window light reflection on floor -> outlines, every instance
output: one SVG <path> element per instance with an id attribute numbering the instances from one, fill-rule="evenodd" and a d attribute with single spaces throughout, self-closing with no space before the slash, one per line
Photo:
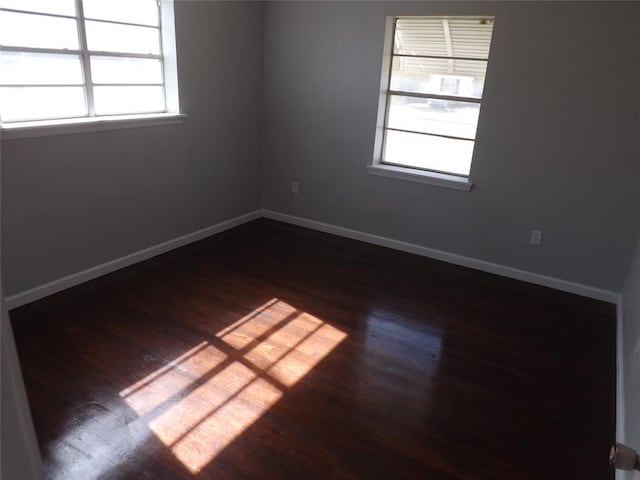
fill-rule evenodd
<path id="1" fill-rule="evenodd" d="M 150 428 L 161 441 L 192 474 L 198 473 L 237 437 L 257 420 L 285 394 L 286 390 L 297 383 L 346 338 L 346 334 L 321 320 L 278 299 L 274 298 L 233 324 L 221 330 L 211 342 L 203 342 L 160 369 L 121 391 L 120 395 L 135 412 L 145 419 Z"/>

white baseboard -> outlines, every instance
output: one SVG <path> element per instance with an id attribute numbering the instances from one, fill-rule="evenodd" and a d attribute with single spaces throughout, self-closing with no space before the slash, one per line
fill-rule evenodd
<path id="1" fill-rule="evenodd" d="M 456 254 L 402 241 L 350 229 L 278 212 L 269 210 L 263 210 L 264 217 L 308 228 L 385 247 L 410 253 L 486 272 L 583 296 L 616 304 L 620 301 L 620 294 L 615 292 L 601 289 L 535 273 Z"/>
<path id="2" fill-rule="evenodd" d="M 12 295 L 6 299 L 8 308 L 12 309 L 25 304 L 133 264 L 161 254 L 261 217 L 268 218 L 328 233 L 394 249 L 482 271 L 600 300 L 618 304 L 620 297 L 618 293 L 522 270 L 427 247 L 316 221 L 269 210 L 257 210 L 191 233 L 70 275 L 20 293 Z"/>
<path id="3" fill-rule="evenodd" d="M 261 210 L 257 210 L 205 228 L 170 240 L 110 261 L 87 269 L 64 277 L 20 293 L 12 295 L 6 298 L 6 305 L 9 310 L 24 305 L 66 289 L 153 257 L 235 227 L 261 217 Z"/>

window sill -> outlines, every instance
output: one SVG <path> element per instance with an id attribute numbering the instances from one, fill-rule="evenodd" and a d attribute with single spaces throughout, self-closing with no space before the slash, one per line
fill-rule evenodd
<path id="1" fill-rule="evenodd" d="M 62 135 L 134 128 L 160 126 L 184 123 L 182 122 L 188 117 L 184 114 L 164 113 L 160 114 L 130 115 L 104 117 L 80 118 L 15 123 L 3 126 L 0 130 L 0 139 L 9 140 L 25 138 Z"/>
<path id="2" fill-rule="evenodd" d="M 433 172 L 423 171 L 405 167 L 377 164 L 367 166 L 370 174 L 379 176 L 383 176 L 401 180 L 415 182 L 464 191 L 470 191 L 473 184 L 468 178 Z"/>

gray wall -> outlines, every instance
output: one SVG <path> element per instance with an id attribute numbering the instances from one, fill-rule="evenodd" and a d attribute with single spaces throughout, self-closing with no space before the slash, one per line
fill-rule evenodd
<path id="1" fill-rule="evenodd" d="M 627 281 L 623 293 L 623 368 L 625 423 L 625 443 L 640 452 L 640 237 L 638 243 Z"/>
<path id="2" fill-rule="evenodd" d="M 4 298 L 0 298 L 1 308 L 0 312 L 2 325 L 1 360 L 1 413 L 0 417 L 1 433 L 0 437 L 1 453 L 0 478 L 7 480 L 38 480 L 44 478 L 38 447 L 24 387 L 19 361 L 10 324 L 4 302 Z"/>
<path id="3" fill-rule="evenodd" d="M 177 1 L 176 10 L 180 90 L 183 108 L 190 117 L 183 125 L 4 141 L 3 190 L 4 254 L 6 293 L 11 295 L 264 206 L 271 209 L 615 291 L 621 290 L 638 227 L 637 188 L 639 142 L 635 142 L 639 97 L 635 94 L 640 63 L 634 61 L 640 5 L 636 3 L 478 2 L 298 2 L 266 3 Z M 476 187 L 469 193 L 368 175 L 366 167 L 372 158 L 385 16 L 397 14 L 495 14 L 496 25 L 472 177 Z M 543 246 L 533 247 L 528 243 L 530 228 L 544 230 Z M 302 182 L 298 197 L 287 192 L 291 179 Z"/>
<path id="4" fill-rule="evenodd" d="M 7 480 L 38 480 L 44 477 L 39 451 L 28 404 L 9 316 L 5 306 L 3 274 L 3 262 L 0 262 L 0 377 L 1 381 L 0 392 L 0 478 Z M 2 163 L 2 147 L 0 141 L 0 166 Z M 0 205 L 2 196 L 0 194 Z"/>
<path id="5" fill-rule="evenodd" d="M 182 125 L 3 141 L 3 183 L 2 187 L 3 259 L 6 295 L 10 295 L 260 208 L 260 180 L 263 55 L 262 49 L 264 4 L 260 3 L 180 1 L 175 4 L 180 93 L 182 109 L 190 118 Z"/>
<path id="6" fill-rule="evenodd" d="M 621 291 L 638 226 L 638 83 L 640 62 L 636 62 L 639 39 L 640 3 L 477 2 L 436 2 L 280 2 L 267 5 L 265 25 L 265 137 L 263 207 L 610 290 Z M 496 15 L 494 37 L 471 177 L 476 187 L 469 193 L 369 175 L 366 168 L 373 154 L 385 15 L 474 14 Z M 543 246 L 529 246 L 530 229 L 544 230 Z M 291 179 L 300 181 L 300 196 L 288 192 Z"/>

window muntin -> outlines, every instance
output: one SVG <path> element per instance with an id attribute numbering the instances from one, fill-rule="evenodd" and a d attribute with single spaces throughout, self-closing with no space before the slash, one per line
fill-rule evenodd
<path id="1" fill-rule="evenodd" d="M 384 123 L 384 136 L 380 163 L 467 177 L 470 171 L 493 27 L 493 17 L 400 17 L 393 20 L 392 47 Z"/>
<path id="2" fill-rule="evenodd" d="M 163 57 L 160 2 L 156 0 L 55 0 L 0 0 L 0 117 L 4 123 L 116 115 L 159 113 L 168 112 L 165 85 L 166 71 Z M 171 101 L 172 108 L 177 105 L 177 91 Z M 171 76 L 168 84 L 178 86 Z"/>

